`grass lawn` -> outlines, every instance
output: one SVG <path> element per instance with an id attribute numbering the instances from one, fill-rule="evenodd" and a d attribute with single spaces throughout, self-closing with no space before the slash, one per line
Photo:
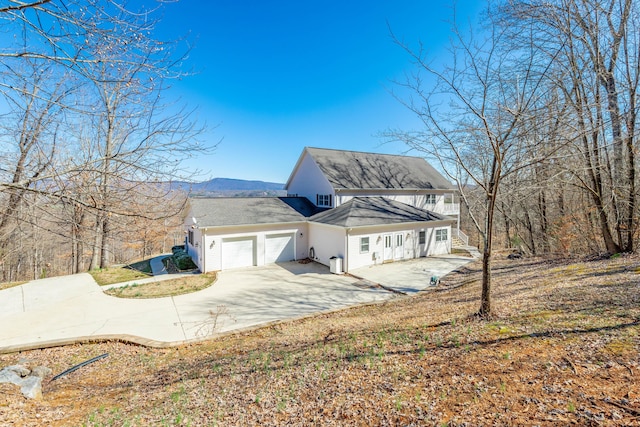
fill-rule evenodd
<path id="1" fill-rule="evenodd" d="M 152 276 L 152 272 L 149 260 L 145 260 L 122 267 L 113 267 L 93 270 L 89 272 L 97 283 L 101 286 L 117 283 L 120 283 L 148 277 Z"/>
<path id="2" fill-rule="evenodd" d="M 128 285 L 123 287 L 113 288 L 105 291 L 106 294 L 123 298 L 155 298 L 179 295 L 198 291 L 206 288 L 212 285 L 215 281 L 216 277 L 216 273 L 208 273 L 176 278 L 149 283 Z"/>
<path id="3" fill-rule="evenodd" d="M 0 367 L 12 364 L 22 357 L 50 367 L 55 374 L 91 357 L 107 352 L 110 356 L 52 383 L 44 382 L 43 401 L 24 400 L 16 386 L 0 385 L 0 419 L 11 425 L 160 425 L 363 426 L 386 425 L 446 426 L 581 425 L 623 426 L 640 425 L 640 255 L 585 262 L 537 259 L 496 260 L 493 271 L 496 317 L 488 322 L 472 316 L 479 307 L 481 264 L 472 263 L 459 272 L 446 276 L 435 291 L 277 324 L 258 329 L 221 336 L 206 342 L 167 349 L 155 349 L 115 342 L 85 344 L 0 355 Z"/>

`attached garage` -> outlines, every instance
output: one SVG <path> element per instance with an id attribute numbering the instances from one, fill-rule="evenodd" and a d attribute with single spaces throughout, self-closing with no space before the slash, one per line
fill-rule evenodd
<path id="1" fill-rule="evenodd" d="M 254 235 L 249 237 L 226 238 L 222 239 L 222 248 L 221 252 L 222 258 L 222 269 L 229 269 L 234 268 L 247 267 L 256 265 L 256 239 Z"/>
<path id="2" fill-rule="evenodd" d="M 295 233 L 287 233 L 285 234 L 265 235 L 265 264 L 291 261 L 296 259 L 295 254 Z"/>

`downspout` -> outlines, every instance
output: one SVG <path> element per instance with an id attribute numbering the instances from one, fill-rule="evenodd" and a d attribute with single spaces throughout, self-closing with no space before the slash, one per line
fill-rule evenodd
<path id="1" fill-rule="evenodd" d="M 205 248 L 204 243 L 205 245 L 205 229 L 201 229 L 201 241 L 200 250 L 199 252 L 202 258 L 201 259 L 201 273 L 205 273 L 207 271 L 206 268 L 206 263 Z"/>
<path id="2" fill-rule="evenodd" d="M 352 231 L 352 228 L 347 228 L 346 233 L 346 248 L 343 266 L 343 271 L 344 273 L 348 273 L 348 269 L 349 249 L 349 232 Z"/>

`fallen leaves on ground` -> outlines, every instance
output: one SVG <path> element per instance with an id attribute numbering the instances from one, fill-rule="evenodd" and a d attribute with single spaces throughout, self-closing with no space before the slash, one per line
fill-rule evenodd
<path id="1" fill-rule="evenodd" d="M 44 401 L 29 401 L 10 388 L 0 388 L 0 420 L 11 425 L 326 425 L 449 425 L 640 425 L 640 256 L 625 256 L 615 259 L 584 262 L 540 259 L 497 260 L 493 270 L 496 317 L 488 322 L 474 317 L 480 294 L 480 263 L 472 264 L 444 278 L 439 289 L 374 305 L 358 307 L 236 334 L 222 336 L 208 342 L 171 349 L 153 349 L 114 342 L 68 346 L 0 356 L 0 365 L 14 364 L 18 357 L 27 357 L 58 372 L 106 351 L 110 356 L 44 386 Z"/>

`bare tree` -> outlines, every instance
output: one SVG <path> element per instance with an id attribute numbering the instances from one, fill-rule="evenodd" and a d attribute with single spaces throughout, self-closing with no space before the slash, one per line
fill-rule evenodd
<path id="1" fill-rule="evenodd" d="M 535 43 L 539 46 L 551 46 L 561 52 L 557 58 L 553 81 L 564 96 L 559 101 L 569 107 L 572 113 L 565 126 L 571 131 L 575 144 L 574 156 L 582 167 L 569 168 L 577 185 L 590 197 L 595 210 L 601 237 L 608 252 L 633 251 L 638 219 L 635 151 L 636 151 L 637 100 L 640 77 L 639 33 L 640 29 L 640 6 L 632 0 L 589 0 L 527 1 L 514 0 L 505 4 L 504 12 L 513 28 L 535 27 Z"/>
<path id="2" fill-rule="evenodd" d="M 170 101 L 168 80 L 185 75 L 182 64 L 186 50 L 178 54 L 178 43 L 157 40 L 153 36 L 158 9 L 136 10 L 119 0 L 46 0 L 29 2 L 10 1 L 7 6 L 0 6 L 0 20 L 5 31 L 14 34 L 0 42 L 0 68 L 14 80 L 0 82 L 1 103 L 13 107 L 0 121 L 3 131 L 0 137 L 8 148 L 0 160 L 0 241 L 11 242 L 1 238 L 3 229 L 11 222 L 30 220 L 22 216 L 31 211 L 17 208 L 28 200 L 44 209 L 47 205 L 52 222 L 69 222 L 72 271 L 78 271 L 83 262 L 84 248 L 92 247 L 95 261 L 91 267 L 107 267 L 113 252 L 109 246 L 115 230 L 113 218 L 127 216 L 161 219 L 176 214 L 181 208 L 161 209 L 172 205 L 159 202 L 170 190 L 160 182 L 175 179 L 187 179 L 191 174 L 181 169 L 181 160 L 206 151 L 197 141 L 202 129 L 193 118 L 193 112 Z M 148 191 L 145 183 L 157 183 L 155 192 Z M 134 198 L 142 198 L 135 204 L 127 203 Z M 24 72 L 30 66 L 33 72 Z"/>
<path id="3" fill-rule="evenodd" d="M 454 36 L 447 65 L 437 67 L 420 51 L 400 43 L 413 59 L 419 71 L 401 84 L 413 94 L 409 100 L 401 100 L 423 121 L 424 129 L 416 132 L 390 131 L 386 137 L 402 140 L 411 147 L 438 159 L 442 167 L 457 184 L 463 202 L 469 207 L 471 220 L 482 238 L 482 291 L 479 315 L 485 319 L 493 315 L 491 292 L 491 262 L 498 197 L 504 180 L 519 171 L 541 161 L 540 139 L 530 138 L 530 131 L 535 110 L 544 97 L 543 77 L 549 64 L 543 61 L 530 45 L 515 47 L 506 36 L 509 31 L 492 20 L 492 10 L 486 12 L 489 24 L 482 39 L 464 36 L 454 24 L 452 31 Z M 471 198 L 475 193 L 483 197 L 482 210 L 474 209 Z"/>

